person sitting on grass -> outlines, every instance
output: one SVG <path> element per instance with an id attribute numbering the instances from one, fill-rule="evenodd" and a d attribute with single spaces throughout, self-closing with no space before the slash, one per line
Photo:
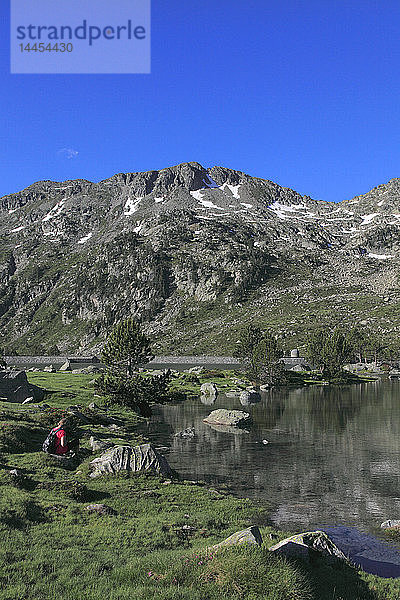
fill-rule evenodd
<path id="1" fill-rule="evenodd" d="M 59 422 L 57 426 L 51 431 L 55 432 L 55 440 L 54 454 L 61 456 L 65 455 L 69 452 L 77 452 L 79 448 L 79 439 L 73 438 L 70 433 L 68 426 L 68 419 L 62 418 Z"/>

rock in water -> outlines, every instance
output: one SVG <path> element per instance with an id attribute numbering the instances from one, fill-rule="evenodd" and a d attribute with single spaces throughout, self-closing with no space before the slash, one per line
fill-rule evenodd
<path id="1" fill-rule="evenodd" d="M 177 437 L 187 439 L 191 439 L 195 437 L 195 428 L 193 427 L 189 427 L 184 430 L 176 433 L 173 437 Z"/>
<path id="2" fill-rule="evenodd" d="M 218 549 L 224 547 L 228 547 L 236 545 L 246 544 L 250 544 L 252 545 L 256 544 L 260 546 L 262 545 L 262 537 L 258 527 L 256 526 L 252 526 L 248 528 L 235 533 L 227 538 L 221 542 L 211 547 L 213 550 Z"/>
<path id="3" fill-rule="evenodd" d="M 347 558 L 343 553 L 332 541 L 327 534 L 321 531 L 313 531 L 295 535 L 285 539 L 269 548 L 269 551 L 289 557 L 298 558 L 302 558 L 309 561 L 311 557 L 316 551 L 329 560 L 331 562 L 339 559 L 347 562 Z"/>
<path id="4" fill-rule="evenodd" d="M 253 390 L 245 390 L 240 393 L 240 403 L 244 406 L 246 406 L 250 404 L 258 402 L 262 399 L 260 395 L 257 391 Z"/>
<path id="5" fill-rule="evenodd" d="M 242 411 L 233 410 L 225 409 L 218 409 L 211 412 L 209 416 L 202 420 L 208 424 L 220 425 L 238 427 L 243 427 L 247 425 L 251 420 L 250 414 Z"/>
<path id="6" fill-rule="evenodd" d="M 68 360 L 60 367 L 59 371 L 71 371 L 72 369 L 71 364 L 69 360 Z"/>
<path id="7" fill-rule="evenodd" d="M 173 476 L 173 472 L 167 461 L 163 455 L 159 454 L 151 444 L 144 444 L 133 447 L 129 446 L 117 446 L 107 451 L 99 457 L 91 461 L 90 465 L 92 469 L 90 476 L 92 478 L 108 474 L 115 474 L 121 471 L 135 472 L 146 471 L 153 471 L 154 473 L 169 477 Z"/>
<path id="8" fill-rule="evenodd" d="M 218 391 L 217 386 L 213 383 L 203 383 L 200 388 L 201 395 L 209 396 L 214 398 L 218 395 Z"/>

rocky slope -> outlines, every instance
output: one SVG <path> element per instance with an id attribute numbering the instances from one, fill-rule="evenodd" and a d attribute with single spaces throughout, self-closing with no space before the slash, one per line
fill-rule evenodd
<path id="1" fill-rule="evenodd" d="M 399 332 L 400 200 L 400 179 L 394 179 L 362 196 L 338 203 L 319 202 L 274 183 L 221 167 L 206 169 L 197 163 L 186 163 L 158 171 L 118 174 L 97 184 L 82 180 L 62 182 L 43 181 L 0 199 L 0 341 L 21 353 L 74 352 L 98 351 L 114 321 L 134 314 L 145 321 L 156 342 L 156 350 L 171 353 L 231 352 L 236 342 L 238 327 L 250 318 L 274 327 L 288 346 L 301 343 L 309 329 L 324 321 L 367 324 L 394 337 Z"/>

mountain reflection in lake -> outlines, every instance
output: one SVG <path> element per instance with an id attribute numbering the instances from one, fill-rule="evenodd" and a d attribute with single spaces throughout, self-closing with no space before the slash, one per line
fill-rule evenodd
<path id="1" fill-rule="evenodd" d="M 275 390 L 263 395 L 262 402 L 245 407 L 241 406 L 239 399 L 220 395 L 212 406 L 206 406 L 197 399 L 174 405 L 157 406 L 146 433 L 154 443 L 171 448 L 166 454 L 171 466 L 186 478 L 229 483 L 238 494 L 264 501 L 273 507 L 272 520 L 281 528 L 309 528 L 325 525 L 353 525 L 362 530 L 372 532 L 384 519 L 400 519 L 399 457 L 400 453 L 400 381 L 378 381 L 371 383 L 343 387 L 323 386 L 285 390 Z M 249 412 L 254 420 L 249 433 L 234 434 L 216 431 L 201 421 L 215 408 L 232 408 Z M 174 433 L 194 425 L 196 436 L 189 440 L 173 437 Z"/>

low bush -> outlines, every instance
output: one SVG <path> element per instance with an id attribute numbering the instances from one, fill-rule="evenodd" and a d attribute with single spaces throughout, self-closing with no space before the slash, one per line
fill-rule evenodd
<path id="1" fill-rule="evenodd" d="M 15 423 L 0 423 L 0 452 L 17 453 L 28 451 L 31 447 L 31 430 L 26 426 Z"/>
<path id="2" fill-rule="evenodd" d="M 71 480 L 67 481 L 49 481 L 43 482 L 38 484 L 37 488 L 42 489 L 54 491 L 61 493 L 68 498 L 72 499 L 78 502 L 84 502 L 92 500 L 92 495 L 90 491 L 85 485 L 77 481 Z"/>

